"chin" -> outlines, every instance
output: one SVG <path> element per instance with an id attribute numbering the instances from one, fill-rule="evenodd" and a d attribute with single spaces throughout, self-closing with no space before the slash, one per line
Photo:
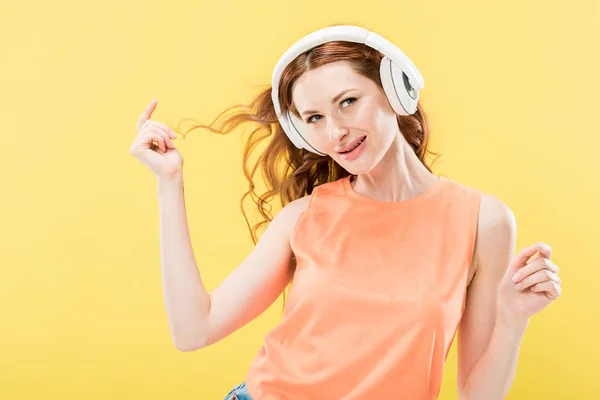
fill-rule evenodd
<path id="1" fill-rule="evenodd" d="M 350 162 L 343 160 L 337 160 L 338 164 L 345 170 L 352 175 L 356 175 L 365 174 L 371 171 L 375 166 L 370 163 L 367 163 L 362 160 L 355 160 Z"/>

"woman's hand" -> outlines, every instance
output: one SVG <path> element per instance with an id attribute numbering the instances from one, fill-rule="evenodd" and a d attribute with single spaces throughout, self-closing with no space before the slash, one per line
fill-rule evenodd
<path id="1" fill-rule="evenodd" d="M 541 243 L 524 248 L 512 261 L 504 276 L 498 289 L 498 311 L 501 317 L 517 322 L 527 322 L 529 318 L 543 309 L 560 296 L 562 289 L 562 282 L 558 275 L 559 268 L 550 260 L 552 251 L 551 247 Z M 531 261 L 527 261 L 538 251 L 540 251 Z"/>
<path id="2" fill-rule="evenodd" d="M 149 119 L 155 109 L 157 104 L 157 100 L 152 100 L 138 120 L 137 125 L 137 136 L 132 144 L 130 148 L 130 153 L 151 170 L 154 175 L 159 179 L 171 179 L 181 172 L 183 165 L 183 158 L 180 153 L 174 146 L 172 139 L 176 139 L 175 133 L 165 124 Z"/>

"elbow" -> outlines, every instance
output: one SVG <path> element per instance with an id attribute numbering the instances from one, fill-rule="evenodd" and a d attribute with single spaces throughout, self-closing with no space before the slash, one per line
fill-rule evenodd
<path id="1" fill-rule="evenodd" d="M 174 344 L 176 349 L 182 352 L 192 352 L 203 348 L 206 347 L 203 343 L 204 342 L 194 342 L 188 341 L 174 340 Z"/>
<path id="2" fill-rule="evenodd" d="M 197 350 L 201 348 L 197 346 L 188 346 L 176 345 L 175 348 L 181 352 L 192 352 Z"/>
<path id="3" fill-rule="evenodd" d="M 211 344 L 210 338 L 211 336 L 208 321 L 207 319 L 190 326 L 172 328 L 171 332 L 171 336 L 173 339 L 173 343 L 177 350 L 184 352 L 192 352 L 207 347 Z"/>
<path id="4" fill-rule="evenodd" d="M 192 338 L 185 338 L 173 336 L 173 343 L 176 349 L 182 352 L 191 352 L 202 349 L 202 348 L 207 347 L 207 341 L 202 337 L 196 335 Z"/>

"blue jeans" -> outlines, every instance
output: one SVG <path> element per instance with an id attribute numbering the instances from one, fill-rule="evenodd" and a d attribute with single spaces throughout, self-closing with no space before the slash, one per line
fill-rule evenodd
<path id="1" fill-rule="evenodd" d="M 247 383 L 243 382 L 241 384 L 236 387 L 226 396 L 224 400 L 253 400 L 246 388 L 246 384 Z"/>

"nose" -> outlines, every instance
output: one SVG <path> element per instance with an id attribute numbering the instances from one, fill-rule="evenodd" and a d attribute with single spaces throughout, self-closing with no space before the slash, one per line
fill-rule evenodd
<path id="1" fill-rule="evenodd" d="M 328 119 L 328 135 L 330 140 L 334 142 L 338 142 L 344 137 L 348 134 L 348 130 L 343 123 L 340 118 L 332 117 Z"/>

